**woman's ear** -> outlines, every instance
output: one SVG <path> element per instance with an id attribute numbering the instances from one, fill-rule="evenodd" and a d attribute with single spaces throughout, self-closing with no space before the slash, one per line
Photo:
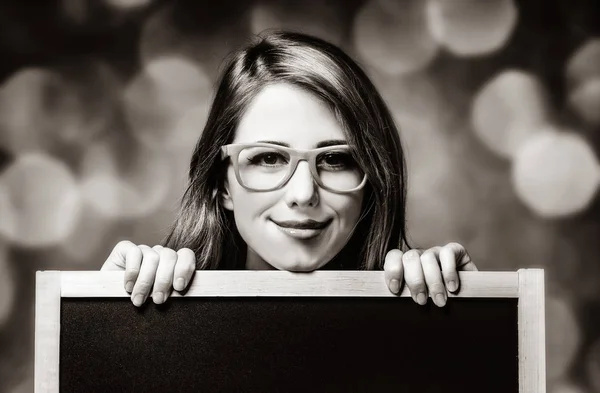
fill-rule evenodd
<path id="1" fill-rule="evenodd" d="M 229 187 L 227 179 L 225 179 L 222 189 L 220 192 L 220 197 L 222 206 L 226 209 L 232 211 L 233 211 L 233 201 L 230 194 L 229 189 Z"/>

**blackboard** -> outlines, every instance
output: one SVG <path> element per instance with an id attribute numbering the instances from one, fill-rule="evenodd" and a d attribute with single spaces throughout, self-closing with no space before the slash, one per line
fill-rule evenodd
<path id="1" fill-rule="evenodd" d="M 406 288 L 400 296 L 391 294 L 385 284 L 382 272 L 337 272 L 327 271 L 308 273 L 272 272 L 197 272 L 186 296 L 176 294 L 164 305 L 155 305 L 150 301 L 140 308 L 134 307 L 122 287 L 123 274 L 119 272 L 39 272 L 36 307 L 49 306 L 54 314 L 36 308 L 36 392 L 340 392 L 545 392 L 543 301 L 543 270 L 525 269 L 517 272 L 461 272 L 462 287 L 458 295 L 450 297 L 446 306 L 440 309 L 430 301 L 426 306 L 415 305 Z M 50 346 L 49 335 L 55 340 Z"/>

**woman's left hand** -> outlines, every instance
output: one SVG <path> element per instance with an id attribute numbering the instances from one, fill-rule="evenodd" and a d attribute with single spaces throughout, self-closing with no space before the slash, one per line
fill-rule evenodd
<path id="1" fill-rule="evenodd" d="M 404 280 L 409 288 L 413 300 L 420 305 L 426 305 L 429 292 L 435 304 L 439 307 L 443 307 L 447 300 L 447 291 L 456 292 L 460 286 L 458 271 L 474 271 L 478 270 L 464 247 L 457 243 L 450 243 L 442 247 L 438 246 L 425 250 L 412 249 L 404 253 L 397 249 L 390 250 L 385 257 L 384 269 L 386 282 L 391 292 L 399 294 Z"/>

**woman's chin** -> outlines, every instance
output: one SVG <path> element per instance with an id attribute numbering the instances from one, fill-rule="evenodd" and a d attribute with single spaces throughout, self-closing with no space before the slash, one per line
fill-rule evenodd
<path id="1" fill-rule="evenodd" d="M 314 261 L 292 260 L 288 260 L 286 261 L 280 261 L 283 263 L 272 263 L 271 265 L 280 270 L 295 272 L 309 272 L 320 269 L 327 263 L 318 260 Z"/>

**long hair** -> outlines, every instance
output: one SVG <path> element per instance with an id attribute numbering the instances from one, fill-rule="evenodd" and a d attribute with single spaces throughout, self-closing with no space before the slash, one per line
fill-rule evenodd
<path id="1" fill-rule="evenodd" d="M 345 247 L 325 268 L 334 269 L 381 269 L 386 253 L 392 248 L 402 248 L 407 245 L 405 221 L 406 187 L 406 168 L 398 131 L 387 106 L 366 74 L 353 60 L 338 47 L 315 37 L 293 32 L 271 31 L 258 36 L 255 42 L 233 54 L 223 69 L 205 127 L 194 149 L 189 170 L 189 184 L 183 197 L 180 210 L 164 245 L 174 249 L 186 247 L 195 251 L 198 269 L 240 269 L 244 267 L 247 248 L 237 230 L 232 213 L 221 206 L 220 197 L 226 170 L 220 159 L 220 147 L 232 142 L 238 124 L 249 104 L 265 85 L 276 83 L 285 83 L 297 86 L 313 94 L 329 106 L 342 126 L 346 139 L 355 152 L 357 161 L 368 177 L 361 217 Z"/>

